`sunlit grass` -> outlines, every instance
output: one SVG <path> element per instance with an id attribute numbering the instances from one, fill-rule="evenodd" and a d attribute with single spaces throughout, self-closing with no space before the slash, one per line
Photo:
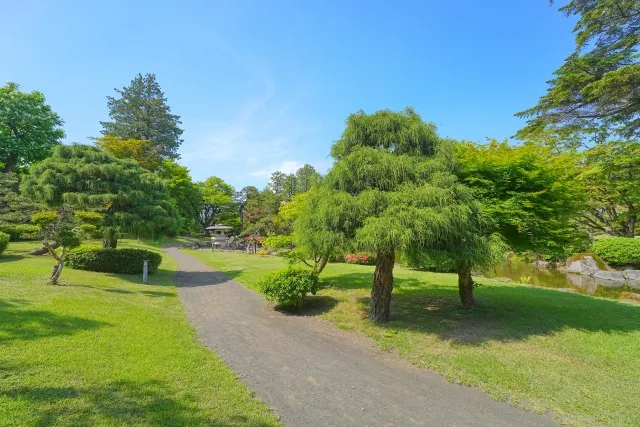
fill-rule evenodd
<path id="1" fill-rule="evenodd" d="M 482 279 L 476 291 L 480 306 L 468 314 L 459 309 L 456 275 L 420 272 L 400 267 L 394 269 L 395 282 L 391 323 L 376 326 L 366 319 L 373 267 L 344 264 L 329 264 L 320 277 L 325 288 L 309 301 L 312 309 L 341 328 L 356 331 L 372 338 L 383 349 L 396 352 L 413 363 L 439 372 L 451 381 L 480 387 L 496 398 L 536 412 L 551 411 L 558 420 L 573 425 L 593 425 L 638 426 L 640 420 L 640 306 L 610 300 Z M 266 272 L 286 266 L 283 258 L 222 252 L 188 251 L 192 255 L 228 274 L 251 289 L 257 290 L 257 282 Z"/>
<path id="2" fill-rule="evenodd" d="M 47 278 L 55 261 L 46 256 L 31 257 L 24 254 L 38 243 L 11 243 L 7 252 L 0 256 L 0 426 L 37 425 L 117 426 L 124 425 L 170 425 L 271 426 L 279 425 L 274 415 L 243 385 L 218 357 L 199 344 L 193 330 L 186 321 L 172 278 L 177 266 L 175 260 L 165 256 L 158 272 L 150 277 L 150 284 L 142 285 L 140 276 L 114 275 L 64 269 L 58 286 L 47 285 Z M 120 246 L 139 246 L 135 241 L 122 240 Z M 142 244 L 143 249 L 158 250 Z"/>

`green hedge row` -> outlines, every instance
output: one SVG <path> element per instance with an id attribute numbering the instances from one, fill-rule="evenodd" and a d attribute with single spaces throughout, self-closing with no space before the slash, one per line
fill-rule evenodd
<path id="1" fill-rule="evenodd" d="M 0 231 L 9 235 L 12 241 L 27 240 L 31 240 L 38 239 L 40 230 L 38 226 L 30 224 L 20 224 L 0 223 Z"/>
<path id="2" fill-rule="evenodd" d="M 128 248 L 119 249 L 105 248 L 81 248 L 70 251 L 65 261 L 69 267 L 74 269 L 100 272 L 124 274 L 141 274 L 143 270 L 143 261 L 148 260 L 148 265 L 149 273 L 155 272 L 162 261 L 162 256 L 158 253 L 142 249 Z"/>
<path id="3" fill-rule="evenodd" d="M 9 234 L 1 232 L 0 233 L 0 254 L 2 254 L 6 249 L 10 240 L 10 238 Z"/>
<path id="4" fill-rule="evenodd" d="M 622 237 L 612 237 L 608 238 L 597 239 L 593 244 L 593 251 L 608 263 L 619 266 L 632 265 L 640 268 L 640 239 L 636 238 Z"/>

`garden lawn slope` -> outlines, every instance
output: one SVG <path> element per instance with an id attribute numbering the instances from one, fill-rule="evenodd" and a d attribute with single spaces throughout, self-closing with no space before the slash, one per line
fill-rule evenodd
<path id="1" fill-rule="evenodd" d="M 54 263 L 50 257 L 32 257 L 24 255 L 35 243 L 11 243 L 6 253 L 0 256 L 0 426 L 27 425 L 164 426 L 279 426 L 274 415 L 245 387 L 216 355 L 201 347 L 186 320 L 171 279 L 176 267 L 175 260 L 166 257 L 158 272 L 150 277 L 150 285 L 141 285 L 139 276 L 114 275 L 64 269 L 59 286 L 46 285 L 46 280 Z M 124 240 L 121 246 L 139 247 Z M 157 250 L 149 246 L 140 245 L 146 249 Z"/>
<path id="2" fill-rule="evenodd" d="M 329 264 L 321 276 L 321 285 L 326 287 L 308 299 L 308 312 L 325 312 L 323 316 L 342 328 L 356 331 L 373 338 L 382 349 L 395 351 L 416 365 L 436 370 L 451 381 L 480 387 L 498 399 L 506 399 L 515 405 L 538 412 L 551 411 L 558 420 L 573 425 L 597 425 L 640 426 L 638 406 L 640 391 L 640 306 L 603 299 L 481 279 L 476 292 L 480 306 L 468 314 L 460 310 L 456 275 L 428 273 L 398 267 L 394 270 L 395 282 L 391 322 L 380 326 L 367 321 L 368 300 L 374 267 L 345 264 Z M 220 252 L 187 251 L 192 255 L 225 273 L 254 290 L 258 290 L 257 283 L 267 272 L 286 266 L 283 258 Z"/>

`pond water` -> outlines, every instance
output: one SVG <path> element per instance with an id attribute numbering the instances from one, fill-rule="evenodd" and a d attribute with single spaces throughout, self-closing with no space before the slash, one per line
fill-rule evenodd
<path id="1" fill-rule="evenodd" d="M 629 285 L 623 282 L 594 279 L 593 277 L 563 272 L 557 269 L 537 269 L 530 263 L 513 259 L 502 264 L 491 276 L 494 278 L 508 278 L 515 282 L 526 282 L 522 278 L 530 277 L 528 284 L 541 287 L 550 288 L 566 288 L 573 289 L 580 293 L 594 296 L 618 299 L 621 292 L 640 292 L 640 282 Z"/>

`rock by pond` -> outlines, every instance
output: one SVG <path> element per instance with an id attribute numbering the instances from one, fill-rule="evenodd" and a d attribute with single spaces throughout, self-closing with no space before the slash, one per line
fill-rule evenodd
<path id="1" fill-rule="evenodd" d="M 515 282 L 525 282 L 530 285 L 541 287 L 559 289 L 570 292 L 566 289 L 572 289 L 579 293 L 596 296 L 619 299 L 622 292 L 640 292 L 640 281 L 634 278 L 640 276 L 640 270 L 628 270 L 621 272 L 613 272 L 604 264 L 606 270 L 600 268 L 602 264 L 598 265 L 597 259 L 588 254 L 582 258 L 591 257 L 592 259 L 582 263 L 586 268 L 580 267 L 581 271 L 590 271 L 593 275 L 585 274 L 569 273 L 567 268 L 537 268 L 531 263 L 514 258 L 498 267 L 491 277 L 504 282 L 505 277 Z M 594 277 L 596 270 L 600 272 L 599 277 Z M 622 276 L 622 280 L 609 280 L 613 277 L 618 279 Z M 611 275 L 603 273 L 619 273 Z"/>

